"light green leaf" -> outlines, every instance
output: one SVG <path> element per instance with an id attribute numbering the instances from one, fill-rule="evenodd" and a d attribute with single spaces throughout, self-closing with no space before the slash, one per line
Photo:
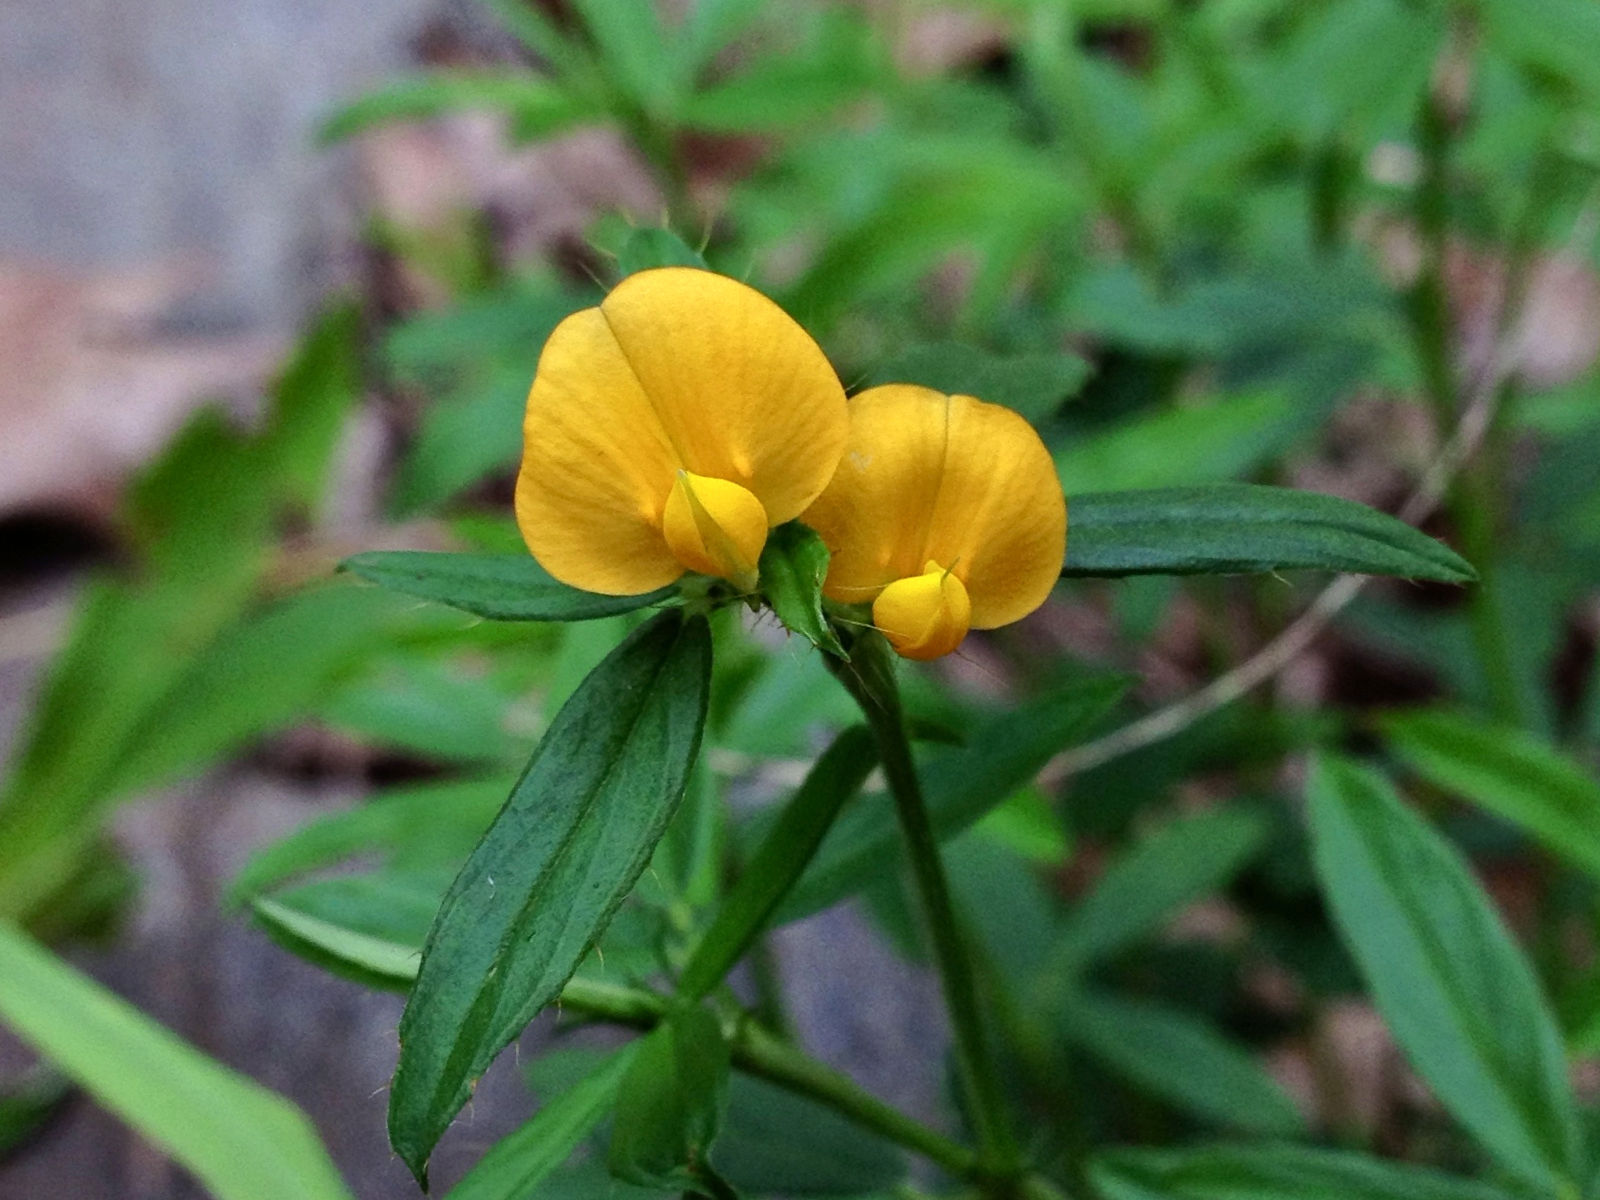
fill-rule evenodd
<path id="1" fill-rule="evenodd" d="M 488 110 L 511 116 L 525 136 L 551 133 L 595 114 L 591 108 L 565 89 L 528 71 L 441 71 L 399 80 L 342 108 L 326 119 L 317 134 L 323 144 L 339 141 L 376 126 L 394 122 L 430 119 L 461 111 Z"/>
<path id="2" fill-rule="evenodd" d="M 696 1007 L 677 1010 L 641 1041 L 618 1093 L 615 1122 L 606 1159 L 611 1175 L 629 1184 L 697 1189 L 710 1170 L 709 1155 L 720 1130 L 727 1105 L 731 1054 L 717 1019 L 708 1009 Z"/>
<path id="3" fill-rule="evenodd" d="M 1126 689 L 1124 680 L 1099 677 L 1012 711 L 974 731 L 969 745 L 931 755 L 919 771 L 935 832 L 942 840 L 956 836 L 1032 779 L 1054 754 L 1071 745 L 1074 738 L 1105 714 Z M 781 905 L 775 923 L 789 922 L 827 907 L 904 864 L 902 838 L 890 803 L 867 801 L 850 808 L 835 824 L 795 889 Z"/>
<path id="4" fill-rule="evenodd" d="M 1409 766 L 1433 784 L 1481 806 L 1521 827 L 1559 855 L 1600 879 L 1600 789 L 1590 772 L 1539 738 L 1524 731 L 1465 714 L 1440 710 L 1420 710 L 1386 715 L 1379 724 L 1391 747 Z"/>
<path id="5" fill-rule="evenodd" d="M 1090 1177 L 1101 1200 L 1512 1200 L 1508 1192 L 1418 1166 L 1384 1161 L 1357 1153 L 1294 1145 L 1218 1145 L 1179 1150 L 1128 1149 L 1103 1152 L 1091 1164 Z"/>
<path id="6" fill-rule="evenodd" d="M 660 603 L 676 593 L 675 586 L 633 596 L 605 596 L 578 590 L 555 580 L 529 555 L 454 554 L 416 551 L 375 551 L 355 555 L 342 563 L 340 568 L 392 590 L 446 604 L 486 618 L 500 620 L 563 621 L 586 620 L 628 612 Z"/>
<path id="7" fill-rule="evenodd" d="M 538 1011 L 555 998 L 635 883 L 677 807 L 699 746 L 706 711 L 711 650 L 706 619 L 668 611 L 639 629 L 599 665 L 561 710 L 501 812 L 452 885 L 427 940 L 419 975 L 400 1025 L 401 1053 L 390 1097 L 390 1141 L 421 1180 L 434 1145 L 469 1096 L 471 1084 Z"/>
<path id="8" fill-rule="evenodd" d="M 771 531 L 760 558 L 760 587 L 775 614 L 787 629 L 804 637 L 819 649 L 845 660 L 849 657 L 825 617 L 822 604 L 822 583 L 827 573 L 830 554 L 820 535 L 798 522 L 790 522 Z"/>
<path id="9" fill-rule="evenodd" d="M 857 793 L 878 760 L 873 740 L 865 727 L 854 726 L 840 734 L 809 772 L 804 782 L 770 828 L 696 948 L 679 981 L 679 993 L 696 1001 L 709 994 L 743 955 L 814 856 L 842 806 Z"/>
<path id="10" fill-rule="evenodd" d="M 639 1043 L 632 1043 L 610 1054 L 578 1082 L 547 1101 L 529 1122 L 497 1143 L 481 1161 L 447 1194 L 447 1200 L 525 1200 L 588 1137 L 617 1103 L 619 1086 L 632 1063 Z"/>
<path id="11" fill-rule="evenodd" d="M 1087 993 L 1075 996 L 1067 1006 L 1063 1035 L 1111 1070 L 1135 1084 L 1140 1089 L 1210 1123 L 1258 1134 L 1290 1136 L 1303 1132 L 1303 1120 L 1286 1094 L 1265 1072 L 1256 1057 L 1192 1014 L 1154 1002 Z"/>
<path id="12" fill-rule="evenodd" d="M 1353 953 L 1395 1038 L 1440 1100 L 1505 1168 L 1548 1192 L 1576 1195 L 1579 1155 L 1575 1114 L 1560 1037 L 1553 1017 L 1528 964 L 1459 854 L 1398 797 L 1386 778 L 1329 755 L 1316 761 L 1308 786 L 1315 865 L 1338 928 Z"/>
<path id="13" fill-rule="evenodd" d="M 1293 489 L 1241 484 L 1221 484 L 1204 487 L 1156 489 L 1069 496 L 1066 577 L 1215 573 L 1261 573 L 1295 569 L 1327 570 L 1463 583 L 1476 578 L 1475 570 L 1451 549 L 1399 520 L 1350 500 Z"/>
<path id="14" fill-rule="evenodd" d="M 11 927 L 0 922 L 0 1020 L 136 1130 L 187 1168 L 220 1200 L 348 1200 L 349 1194 L 305 1115 L 281 1097 L 220 1066 L 94 982 L 77 973 Z"/>

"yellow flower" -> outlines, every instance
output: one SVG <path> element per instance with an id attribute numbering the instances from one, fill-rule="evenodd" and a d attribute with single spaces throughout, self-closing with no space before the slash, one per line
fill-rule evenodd
<path id="1" fill-rule="evenodd" d="M 825 487 L 844 448 L 849 421 L 843 389 L 822 351 L 800 326 L 760 293 L 730 278 L 691 268 L 665 268 L 638 273 L 623 281 L 599 306 L 572 314 L 554 330 L 541 355 L 524 420 L 524 453 L 516 491 L 516 519 L 530 551 L 551 575 L 574 587 L 611 595 L 638 594 L 669 584 L 688 570 L 719 576 L 751 591 L 768 529 L 799 516 Z"/>
<path id="2" fill-rule="evenodd" d="M 964 395 L 949 396 L 921 386 L 894 384 L 869 389 L 850 400 L 850 442 L 830 484 L 802 519 L 820 534 L 833 554 L 823 590 L 829 598 L 846 603 L 873 602 L 873 621 L 902 656 L 933 659 L 956 649 L 970 628 L 991 629 L 1025 617 L 1044 602 L 1059 576 L 1065 554 L 1066 506 L 1051 456 L 1027 421 L 1011 410 Z"/>

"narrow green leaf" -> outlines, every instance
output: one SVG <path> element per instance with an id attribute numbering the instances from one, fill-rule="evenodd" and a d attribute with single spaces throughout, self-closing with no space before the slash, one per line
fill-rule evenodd
<path id="1" fill-rule="evenodd" d="M 1460 583 L 1476 578 L 1475 570 L 1452 550 L 1401 521 L 1360 504 L 1332 496 L 1292 489 L 1242 484 L 1220 484 L 1202 487 L 1142 490 L 1070 496 L 1066 577 L 1151 574 L 1258 573 L 1292 569 L 1310 569 L 1385 575 Z"/>
<path id="2" fill-rule="evenodd" d="M 1149 936 L 1182 908 L 1217 891 L 1262 849 L 1270 828 L 1262 814 L 1236 807 L 1217 809 L 1175 819 L 1147 837 L 1113 862 L 1089 893 L 1067 913 L 1053 958 L 1055 975 L 1080 971 L 1083 966 L 1114 954 Z"/>
<path id="3" fill-rule="evenodd" d="M 949 394 L 963 394 L 1012 408 L 1035 424 L 1049 417 L 1064 401 L 1078 393 L 1093 371 L 1086 359 L 1069 352 L 1054 354 L 1041 353 L 1007 356 L 956 343 L 939 343 L 914 347 L 879 365 L 870 375 L 871 384 L 908 383 L 921 385 Z"/>
<path id="4" fill-rule="evenodd" d="M 455 607 L 493 620 L 582 621 L 624 613 L 660 603 L 676 593 L 675 586 L 633 596 L 607 596 L 581 591 L 556 581 L 529 555 L 492 555 L 405 551 L 377 551 L 358 554 L 342 562 L 341 568 L 390 589 Z"/>
<path id="5" fill-rule="evenodd" d="M 763 929 L 771 915 L 811 861 L 843 805 L 856 794 L 878 761 L 873 740 L 866 728 L 859 725 L 843 731 L 811 769 L 802 785 L 770 828 L 697 947 L 679 980 L 679 994 L 695 1001 L 714 990 Z"/>
<path id="6" fill-rule="evenodd" d="M 268 897 L 258 895 L 250 900 L 252 912 L 264 930 L 285 949 L 336 974 L 381 990 L 407 990 L 417 976 L 421 955 L 416 943 L 402 943 L 353 930 Z"/>
<path id="7" fill-rule="evenodd" d="M 1103 1152 L 1090 1165 L 1090 1179 L 1102 1200 L 1510 1200 L 1509 1194 L 1488 1186 L 1410 1164 L 1388 1162 L 1356 1153 L 1293 1145 L 1216 1145 L 1185 1149 L 1132 1149 Z"/>
<path id="8" fill-rule="evenodd" d="M 1559 1033 L 1529 965 L 1459 854 L 1402 801 L 1384 777 L 1332 756 L 1317 760 L 1308 785 L 1315 865 L 1335 920 L 1397 1041 L 1440 1100 L 1504 1167 L 1541 1188 L 1576 1195 L 1578 1156 L 1576 1122 Z"/>
<path id="9" fill-rule="evenodd" d="M 0 1020 L 146 1138 L 174 1157 L 220 1200 L 348 1200 L 349 1194 L 306 1117 L 286 1100 L 209 1059 L 117 997 L 69 967 L 11 927 L 0 922 Z"/>
<path id="10" fill-rule="evenodd" d="M 1554 852 L 1600 879 L 1600 788 L 1588 771 L 1538 737 L 1521 730 L 1465 714 L 1438 710 L 1422 710 L 1386 715 L 1379 725 L 1399 757 L 1430 782 L 1517 824 Z"/>
<path id="11" fill-rule="evenodd" d="M 822 605 L 822 583 L 827 573 L 830 555 L 820 536 L 799 522 L 790 522 L 771 531 L 760 558 L 760 586 L 773 611 L 787 629 L 806 638 L 818 648 L 839 658 L 848 660 L 848 656 L 826 619 Z"/>
<path id="12" fill-rule="evenodd" d="M 635 1185 L 695 1188 L 710 1170 L 709 1156 L 726 1112 L 730 1071 L 730 1051 L 715 1014 L 697 1006 L 676 1011 L 642 1040 L 618 1092 L 615 1123 L 606 1159 L 612 1176 Z"/>
<path id="13" fill-rule="evenodd" d="M 619 1086 L 633 1061 L 639 1043 L 631 1043 L 608 1055 L 578 1082 L 547 1101 L 529 1122 L 497 1143 L 479 1163 L 447 1194 L 447 1200 L 525 1200 L 588 1137 L 617 1103 Z"/>
<path id="14" fill-rule="evenodd" d="M 865 1198 L 889 1193 L 906 1175 L 906 1160 L 898 1148 L 869 1132 L 834 1109 L 756 1077 L 735 1072 L 730 1082 L 728 1111 L 712 1157 L 717 1170 L 735 1187 L 758 1196 Z"/>
<path id="15" fill-rule="evenodd" d="M 1074 996 L 1067 1009 L 1064 1035 L 1110 1069 L 1135 1084 L 1138 1088 L 1210 1123 L 1257 1134 L 1291 1136 L 1304 1132 L 1303 1120 L 1286 1094 L 1265 1072 L 1256 1057 L 1192 1014 L 1150 1001 L 1086 994 Z"/>
<path id="16" fill-rule="evenodd" d="M 639 629 L 596 668 L 558 714 L 503 809 L 450 888 L 425 946 L 419 977 L 400 1024 L 401 1053 L 390 1098 L 390 1141 L 421 1181 L 432 1149 L 470 1094 L 471 1083 L 540 1009 L 554 999 L 635 883 L 682 796 L 700 741 L 709 687 L 711 644 L 706 619 L 668 611 Z"/>
<path id="17" fill-rule="evenodd" d="M 1109 710 L 1126 689 L 1124 680 L 1100 678 L 1079 684 L 1007 714 L 974 731 L 970 745 L 933 754 L 919 770 L 935 831 L 941 839 L 949 839 L 971 825 L 1033 778 L 1051 758 Z M 892 807 L 883 797 L 873 797 L 853 807 L 836 822 L 795 889 L 779 907 L 776 923 L 784 923 L 826 908 L 904 863 L 902 839 Z"/>
<path id="18" fill-rule="evenodd" d="M 318 140 L 325 144 L 339 141 L 376 126 L 393 122 L 430 119 L 461 111 L 488 110 L 510 115 L 528 135 L 553 132 L 593 114 L 588 106 L 561 87 L 527 71 L 439 71 L 394 82 L 343 107 L 327 118 L 318 130 Z"/>

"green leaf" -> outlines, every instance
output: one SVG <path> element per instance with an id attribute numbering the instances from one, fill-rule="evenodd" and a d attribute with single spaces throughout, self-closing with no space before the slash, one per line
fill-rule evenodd
<path id="1" fill-rule="evenodd" d="M 712 1157 L 719 1172 L 735 1187 L 756 1195 L 862 1197 L 887 1192 L 906 1177 L 906 1162 L 900 1151 L 827 1106 L 755 1077 L 737 1073 L 731 1078 L 728 1111 Z"/>
<path id="2" fill-rule="evenodd" d="M 848 656 L 824 614 L 822 604 L 822 583 L 827 573 L 830 555 L 820 536 L 799 522 L 789 522 L 771 531 L 760 558 L 760 585 L 765 598 L 785 628 L 804 637 L 819 649 L 848 661 Z"/>
<path id="3" fill-rule="evenodd" d="M 709 270 L 704 257 L 671 231 L 663 228 L 646 227 L 631 229 L 617 254 L 619 270 L 623 277 L 645 270 L 666 267 L 687 267 Z"/>
<path id="4" fill-rule="evenodd" d="M 1394 1036 L 1439 1099 L 1504 1167 L 1542 1189 L 1575 1194 L 1578 1160 L 1576 1121 L 1559 1034 L 1553 1017 L 1528 964 L 1459 854 L 1398 797 L 1386 778 L 1329 755 L 1316 761 L 1308 787 L 1315 866 L 1338 928 L 1353 953 Z"/>
<path id="5" fill-rule="evenodd" d="M 0 1084 L 0 1164 L 11 1151 L 25 1143 L 49 1121 L 72 1093 L 70 1080 L 49 1067 L 42 1066 L 25 1074 L 19 1079 Z"/>
<path id="6" fill-rule="evenodd" d="M 483 70 L 430 73 L 396 81 L 336 111 L 323 122 L 316 135 L 323 144 L 339 141 L 376 126 L 394 122 L 430 119 L 461 111 L 492 110 L 513 118 L 525 136 L 551 133 L 594 114 L 590 107 L 561 87 L 528 72 Z"/>
<path id="7" fill-rule="evenodd" d="M 1600 879 L 1600 789 L 1588 771 L 1537 736 L 1467 714 L 1436 710 L 1420 710 L 1386 715 L 1379 722 L 1389 744 L 1404 762 L 1433 784 L 1493 812 L 1530 833 L 1552 851 Z"/>
<path id="8" fill-rule="evenodd" d="M 716 1016 L 702 1007 L 677 1010 L 641 1041 L 617 1095 L 616 1117 L 606 1162 L 613 1177 L 635 1185 L 696 1188 L 710 1170 L 709 1154 L 719 1132 L 728 1101 L 730 1051 Z"/>
<path id="9" fill-rule="evenodd" d="M 441 506 L 494 473 L 513 469 L 521 449 L 520 429 L 530 382 L 531 363 L 489 364 L 465 380 L 442 386 L 440 395 L 422 414 L 420 425 L 398 467 L 388 499 L 389 515 L 399 518 L 426 513 Z M 530 339 L 529 345 L 541 345 L 545 338 Z"/>
<path id="10" fill-rule="evenodd" d="M 512 737 L 506 729 L 507 711 L 515 697 L 490 680 L 463 670 L 461 665 L 411 661 L 382 666 L 360 681 L 343 687 L 317 710 L 319 718 L 331 726 L 382 746 L 399 748 L 421 756 L 459 762 L 492 762 L 506 759 L 525 746 L 525 740 Z"/>
<path id="11" fill-rule="evenodd" d="M 1258 485 L 1222 484 L 1208 486 L 1077 495 L 1069 498 L 1066 577 L 1217 573 L 1262 573 L 1293 569 L 1327 570 L 1463 583 L 1477 578 L 1472 567 L 1450 549 L 1403 522 L 1358 503 L 1318 493 Z"/>
<path id="12" fill-rule="evenodd" d="M 1111 956 L 1149 936 L 1182 908 L 1211 894 L 1228 881 L 1263 848 L 1271 826 L 1262 814 L 1233 806 L 1180 817 L 1151 834 L 1114 861 L 1090 892 L 1067 913 L 1053 957 L 1057 974 L 1077 972 L 1086 964 Z"/>
<path id="13" fill-rule="evenodd" d="M 330 309 L 310 328 L 276 385 L 271 419 L 262 442 L 281 497 L 315 511 L 327 484 L 329 461 L 336 450 L 348 415 L 365 394 L 361 355 L 362 316 L 359 305 L 344 302 Z"/>
<path id="14" fill-rule="evenodd" d="M 912 348 L 879 365 L 870 375 L 870 384 L 907 383 L 923 385 L 948 394 L 963 394 L 1010 407 L 1035 424 L 1051 416 L 1061 403 L 1078 393 L 1093 371 L 1089 361 L 1071 352 L 1006 356 L 956 343 L 937 343 Z"/>
<path id="15" fill-rule="evenodd" d="M 1198 485 L 1229 481 L 1275 458 L 1318 424 L 1321 416 L 1288 388 L 1274 388 L 1219 398 L 1205 405 L 1178 407 L 1139 415 L 1100 432 L 1074 438 L 1054 456 L 1058 472 L 1070 493 L 1116 492 L 1167 485 Z"/>
<path id="16" fill-rule="evenodd" d="M 676 586 L 633 596 L 607 596 L 581 591 L 556 581 L 529 555 L 458 554 L 416 551 L 375 551 L 355 555 L 341 563 L 341 568 L 389 589 L 445 604 L 493 620 L 582 621 L 629 612 L 663 602 L 675 594 Z"/>
<path id="17" fill-rule="evenodd" d="M 504 808 L 449 889 L 425 947 L 419 977 L 400 1024 L 401 1051 L 390 1099 L 390 1141 L 421 1181 L 433 1146 L 469 1096 L 471 1084 L 539 1010 L 555 998 L 637 880 L 680 800 L 699 745 L 708 697 L 711 650 L 708 622 L 668 611 L 641 627 L 598 666 L 557 715 Z"/>
<path id="18" fill-rule="evenodd" d="M 864 727 L 854 726 L 841 733 L 809 772 L 803 784 L 772 825 L 697 946 L 679 981 L 679 994 L 697 1001 L 715 989 L 752 943 L 812 859 L 843 805 L 857 793 L 878 760 L 872 736 Z"/>
<path id="19" fill-rule="evenodd" d="M 1091 993 L 1075 996 L 1067 1007 L 1064 1034 L 1090 1055 L 1149 1094 L 1210 1123 L 1258 1134 L 1291 1136 L 1304 1132 L 1303 1120 L 1286 1094 L 1265 1072 L 1256 1057 L 1205 1022 L 1187 1012 L 1147 1000 L 1119 999 Z"/>
<path id="20" fill-rule="evenodd" d="M 525 1200 L 594 1130 L 617 1103 L 619 1086 L 631 1066 L 639 1043 L 632 1043 L 610 1054 L 578 1082 L 547 1101 L 529 1122 L 497 1143 L 479 1163 L 447 1194 L 447 1200 Z"/>
<path id="21" fill-rule="evenodd" d="M 1507 1192 L 1418 1166 L 1389 1162 L 1356 1153 L 1293 1145 L 1217 1145 L 1177 1150 L 1136 1149 L 1104 1151 L 1091 1163 L 1089 1177 L 1102 1200 L 1510 1200 Z"/>
<path id="22" fill-rule="evenodd" d="M 275 941 L 297 955 L 334 973 L 377 989 L 405 991 L 416 978 L 420 961 L 419 949 L 413 940 L 404 943 L 357 931 L 262 895 L 250 899 L 252 911 L 260 925 Z"/>
<path id="23" fill-rule="evenodd" d="M 184 1165 L 218 1200 L 348 1200 L 349 1194 L 306 1117 L 281 1097 L 224 1068 L 8 926 L 0 922 L 0 1020 L 146 1138 Z"/>
<path id="24" fill-rule="evenodd" d="M 919 770 L 936 835 L 947 840 L 967 828 L 1033 778 L 1052 757 L 1109 710 L 1127 688 L 1124 680 L 1100 678 L 1079 684 L 1011 712 L 974 731 L 970 745 L 933 754 Z M 776 923 L 785 923 L 824 909 L 904 864 L 902 838 L 891 806 L 881 796 L 854 806 L 837 821 L 795 889 L 780 906 Z"/>

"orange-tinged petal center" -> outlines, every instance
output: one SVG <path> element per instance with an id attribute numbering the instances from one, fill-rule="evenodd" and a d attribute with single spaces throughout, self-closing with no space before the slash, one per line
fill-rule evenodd
<path id="1" fill-rule="evenodd" d="M 751 491 L 733 482 L 680 470 L 664 508 L 662 531 L 672 553 L 687 569 L 729 580 L 744 592 L 754 591 L 758 582 L 758 562 L 768 533 L 768 520 L 765 508 Z"/>
<path id="2" fill-rule="evenodd" d="M 966 587 L 956 575 L 930 560 L 922 574 L 899 579 L 884 588 L 873 603 L 873 620 L 899 654 L 910 659 L 929 660 L 948 654 L 959 646 L 968 631 L 971 617 L 971 603 Z"/>

